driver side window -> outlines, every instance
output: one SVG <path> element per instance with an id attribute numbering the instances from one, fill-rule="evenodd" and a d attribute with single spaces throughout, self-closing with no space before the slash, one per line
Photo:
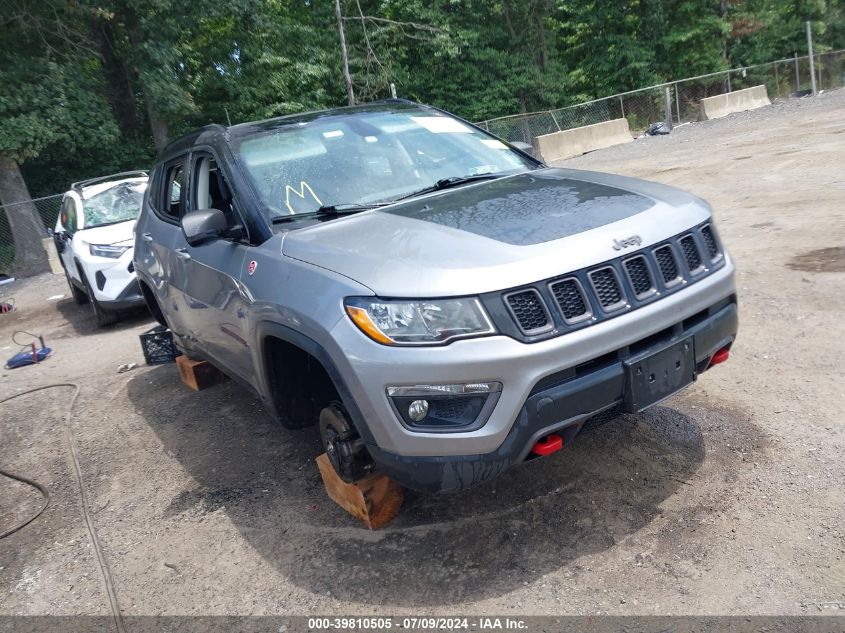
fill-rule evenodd
<path id="1" fill-rule="evenodd" d="M 244 226 L 236 209 L 231 190 L 214 156 L 207 153 L 195 154 L 192 170 L 192 186 L 191 211 L 203 209 L 216 209 L 223 212 L 230 228 Z"/>
<path id="2" fill-rule="evenodd" d="M 72 234 L 77 230 L 77 208 L 76 201 L 72 196 L 67 196 L 63 201 L 61 211 L 60 222 L 65 231 Z"/>

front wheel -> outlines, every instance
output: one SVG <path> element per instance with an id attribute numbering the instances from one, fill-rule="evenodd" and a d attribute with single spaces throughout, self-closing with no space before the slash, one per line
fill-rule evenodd
<path id="1" fill-rule="evenodd" d="M 65 270 L 65 274 L 67 282 L 71 292 L 72 297 L 74 301 L 77 305 L 82 305 L 88 302 L 89 298 L 88 295 L 74 284 L 67 270 Z"/>
<path id="2" fill-rule="evenodd" d="M 88 298 L 98 326 L 103 327 L 114 324 L 118 320 L 116 313 L 104 309 L 97 300 L 84 272 L 80 270 L 80 274 L 86 287 Z"/>
<path id="3" fill-rule="evenodd" d="M 374 469 L 374 464 L 361 438 L 350 422 L 346 411 L 340 403 L 333 403 L 321 410 L 319 417 L 319 426 L 322 443 L 329 460 L 338 476 L 349 484 L 371 473 Z"/>

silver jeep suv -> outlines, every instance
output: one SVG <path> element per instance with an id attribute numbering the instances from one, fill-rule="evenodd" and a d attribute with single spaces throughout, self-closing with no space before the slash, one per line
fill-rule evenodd
<path id="1" fill-rule="evenodd" d="M 552 453 L 571 442 L 590 418 L 611 411 L 639 412 L 691 384 L 705 369 L 726 359 L 738 327 L 733 265 L 716 232 L 708 204 L 692 195 L 663 185 L 599 173 L 547 167 L 526 152 L 436 108 L 393 100 L 363 106 L 302 114 L 229 127 L 209 126 L 171 143 L 154 168 L 136 231 L 135 266 L 147 304 L 189 357 L 206 359 L 259 394 L 272 414 L 290 428 L 318 423 L 325 448 L 337 472 L 349 481 L 377 468 L 410 488 L 437 491 L 458 490 L 494 478 L 513 465 Z"/>

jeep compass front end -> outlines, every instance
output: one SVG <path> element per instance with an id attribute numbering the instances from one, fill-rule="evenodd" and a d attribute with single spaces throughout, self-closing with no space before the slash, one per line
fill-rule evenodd
<path id="1" fill-rule="evenodd" d="M 613 175 L 549 167 L 471 125 L 434 108 L 392 101 L 233 126 L 206 128 L 171 145 L 153 172 L 148 200 L 138 226 L 136 267 L 152 311 L 169 324 L 186 354 L 207 358 L 257 390 L 273 413 L 290 427 L 318 422 L 327 453 L 337 472 L 350 480 L 377 467 L 410 488 L 437 491 L 459 490 L 496 477 L 513 465 L 554 452 L 574 439 L 589 419 L 609 411 L 640 412 L 692 384 L 703 371 L 726 358 L 738 328 L 733 264 L 721 241 L 706 202 L 671 187 Z"/>

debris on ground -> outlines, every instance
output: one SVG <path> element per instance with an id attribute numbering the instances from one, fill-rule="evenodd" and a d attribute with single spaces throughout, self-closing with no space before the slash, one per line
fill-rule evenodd
<path id="1" fill-rule="evenodd" d="M 664 121 L 660 122 L 656 122 L 651 124 L 646 131 L 646 135 L 651 136 L 662 135 L 666 135 L 670 134 L 672 130 L 671 126 Z"/>

